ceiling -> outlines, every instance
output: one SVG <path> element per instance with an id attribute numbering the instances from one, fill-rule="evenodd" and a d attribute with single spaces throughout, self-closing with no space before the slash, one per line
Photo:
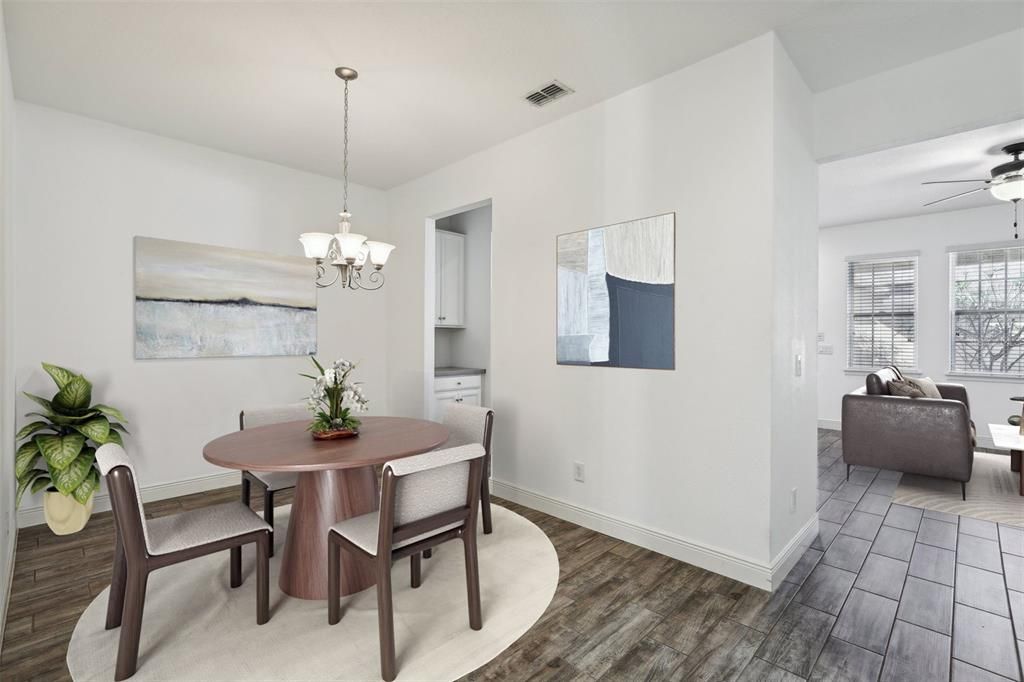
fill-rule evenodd
<path id="1" fill-rule="evenodd" d="M 991 167 L 1013 160 L 999 149 L 1012 142 L 1024 141 L 1024 119 L 819 165 L 819 220 L 822 227 L 827 227 L 994 205 L 1006 206 L 1009 215 L 1009 204 L 992 197 L 986 190 L 928 207 L 923 204 L 983 185 L 971 183 L 921 186 L 923 181 L 990 178 Z"/>
<path id="2" fill-rule="evenodd" d="M 352 181 L 387 189 L 776 28 L 812 90 L 819 91 L 1023 26 L 1024 4 L 1015 2 L 854 2 L 813 0 L 730 2 L 347 3 L 331 2 L 37 2 L 6 0 L 3 8 L 16 98 L 242 155 L 330 176 L 340 176 L 342 87 L 332 72 L 336 65 L 354 66 L 362 74 L 352 87 Z M 577 91 L 539 110 L 522 101 L 527 92 L 557 77 Z"/>

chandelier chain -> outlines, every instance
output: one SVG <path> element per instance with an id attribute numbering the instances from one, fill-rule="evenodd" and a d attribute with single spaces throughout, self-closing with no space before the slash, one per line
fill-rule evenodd
<path id="1" fill-rule="evenodd" d="M 349 136 L 349 81 L 345 79 L 344 92 L 344 139 L 343 162 L 343 211 L 348 213 L 348 158 Z"/>

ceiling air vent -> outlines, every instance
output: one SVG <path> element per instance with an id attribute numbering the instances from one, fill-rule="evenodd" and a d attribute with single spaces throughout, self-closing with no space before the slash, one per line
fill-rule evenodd
<path id="1" fill-rule="evenodd" d="M 563 96 L 573 93 L 575 91 L 564 84 L 557 81 L 552 81 L 525 95 L 525 99 L 533 105 L 538 107 L 543 106 Z"/>

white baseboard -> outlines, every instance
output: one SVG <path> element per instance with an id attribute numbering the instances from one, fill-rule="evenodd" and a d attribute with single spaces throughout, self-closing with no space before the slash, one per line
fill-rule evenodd
<path id="1" fill-rule="evenodd" d="M 804 541 L 809 544 L 817 533 L 818 523 L 817 514 L 787 546 L 771 565 L 732 553 L 725 550 L 649 528 L 561 500 L 542 495 L 499 480 L 492 480 L 492 491 L 495 495 L 616 538 L 700 567 L 770 592 L 786 574 L 775 575 L 775 571 L 791 568 L 802 552 L 798 551 Z"/>
<path id="2" fill-rule="evenodd" d="M 238 484 L 240 483 L 240 472 L 231 472 L 214 474 L 175 482 L 155 485 L 141 488 L 142 497 L 144 502 L 148 502 L 197 493 Z M 24 528 L 45 523 L 42 505 L 19 509 L 17 516 L 17 524 L 19 528 Z M 94 508 L 94 513 L 111 510 L 110 501 L 107 493 L 95 495 Z"/>
<path id="3" fill-rule="evenodd" d="M 771 574 L 772 578 L 772 591 L 778 587 L 817 536 L 819 531 L 819 519 L 816 511 L 801 529 L 779 553 L 772 562 Z"/>
<path id="4" fill-rule="evenodd" d="M 824 419 L 818 419 L 818 428 L 822 429 L 835 430 L 841 430 L 841 424 L 840 420 Z"/>
<path id="5" fill-rule="evenodd" d="M 12 528 L 9 534 L 9 546 L 6 550 L 4 555 L 8 557 L 8 564 L 6 568 L 5 578 L 0 595 L 0 643 L 4 642 L 3 641 L 13 580 L 17 542 L 17 528 Z"/>

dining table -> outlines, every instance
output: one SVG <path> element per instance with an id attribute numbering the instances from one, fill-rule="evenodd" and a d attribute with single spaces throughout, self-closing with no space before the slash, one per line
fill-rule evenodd
<path id="1" fill-rule="evenodd" d="M 389 461 L 433 450 L 448 441 L 449 431 L 443 424 L 421 419 L 379 416 L 361 418 L 357 436 L 333 440 L 315 440 L 309 430 L 310 420 L 292 421 L 250 428 L 224 435 L 207 443 L 203 450 L 204 458 L 215 465 L 231 469 L 267 472 L 294 472 L 298 474 L 280 566 L 279 585 L 282 592 L 293 597 L 312 600 L 326 600 L 328 592 L 328 534 L 330 527 L 342 520 L 377 511 L 379 507 L 378 467 Z M 373 569 L 342 550 L 342 595 L 353 594 L 376 584 Z"/>

